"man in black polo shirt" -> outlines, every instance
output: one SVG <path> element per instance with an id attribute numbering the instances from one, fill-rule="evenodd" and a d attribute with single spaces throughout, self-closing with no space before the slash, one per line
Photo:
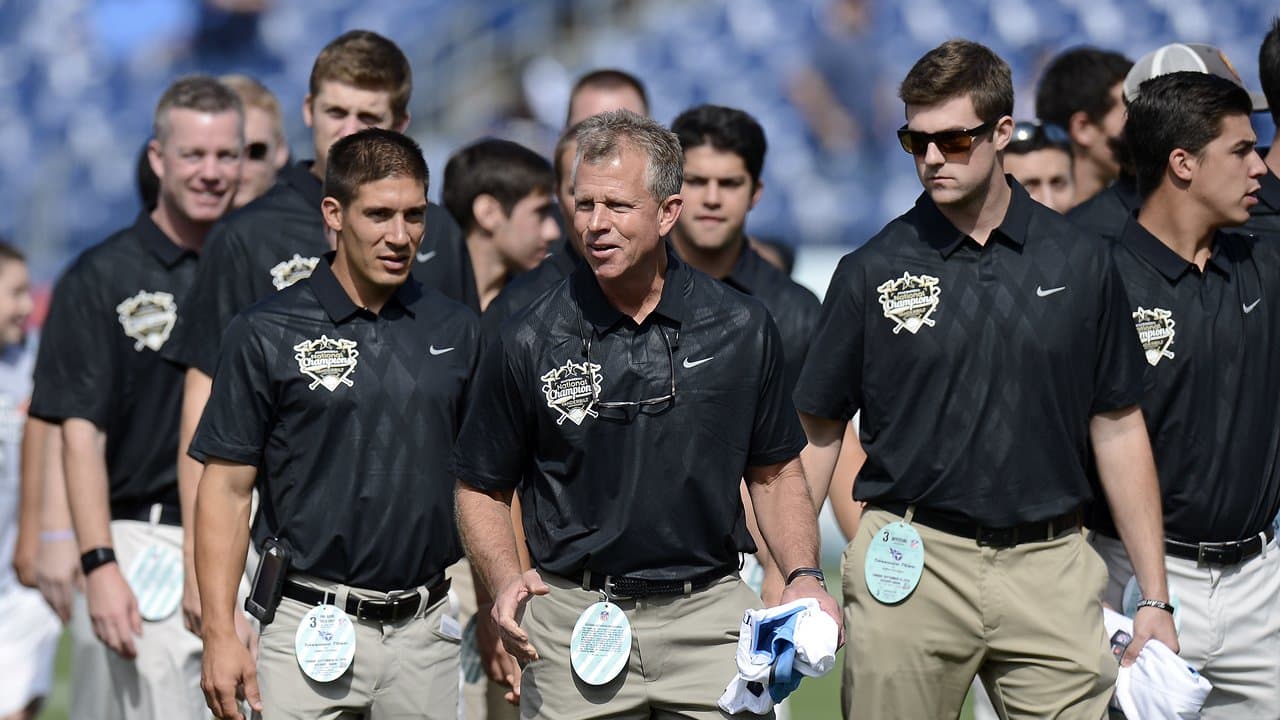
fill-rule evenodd
<path id="1" fill-rule="evenodd" d="M 747 112 L 727 107 L 704 105 L 686 110 L 672 122 L 672 130 L 680 140 L 684 156 L 684 181 L 681 194 L 685 204 L 670 237 L 673 247 L 688 265 L 724 282 L 739 291 L 757 298 L 765 305 L 778 328 L 783 341 L 786 387 L 793 390 L 821 307 L 815 295 L 760 256 L 749 244 L 745 232 L 746 217 L 765 191 L 761 178 L 767 144 L 763 129 Z M 754 576 L 744 572 L 766 601 L 776 602 L 784 584 L 767 551 L 753 557 L 761 563 Z M 744 486 L 744 502 L 750 502 Z"/>
<path id="2" fill-rule="evenodd" d="M 1102 625 L 1103 565 L 1080 533 L 1080 506 L 1091 498 L 1086 458 L 1091 444 L 1101 481 L 1135 565 L 1145 599 L 1167 603 L 1156 478 L 1141 413 L 1142 357 L 1136 350 L 1122 286 L 1103 243 L 1038 203 L 1002 172 L 999 153 L 1011 138 L 1013 97 L 1010 67 L 987 48 L 967 41 L 949 41 L 922 56 L 899 87 L 908 118 L 899 140 L 912 154 L 925 191 L 915 206 L 838 265 L 795 396 L 809 439 L 805 468 L 818 497 L 825 497 L 846 422 L 861 409 L 860 437 L 867 456 L 855 486 L 855 497 L 870 504 L 844 558 L 845 622 L 853 633 L 845 663 L 845 715 L 873 708 L 880 718 L 956 716 L 975 672 L 981 676 L 997 708 L 1014 717 L 1099 718 L 1105 711 L 1117 670 Z M 1177 650 L 1172 617 L 1158 606 L 1140 609 L 1126 662 L 1153 636 Z"/>
<path id="3" fill-rule="evenodd" d="M 407 58 L 393 42 L 375 33 L 355 29 L 331 41 L 316 57 L 302 114 L 311 130 L 315 159 L 283 168 L 279 182 L 268 193 L 220 222 L 211 234 L 193 290 L 193 311 L 188 322 L 179 322 L 165 357 L 186 369 L 178 463 L 184 518 L 190 518 L 201 466 L 185 452 L 208 397 L 223 333 L 234 316 L 255 302 L 308 276 L 331 247 L 320 212 L 322 187 L 329 149 L 335 140 L 370 126 L 404 131 L 410 120 L 408 106 L 412 88 L 412 74 Z M 464 296 L 464 263 L 461 234 L 446 211 L 436 205 L 428 205 L 426 234 L 413 273 L 424 284 L 460 301 Z M 184 588 L 183 609 L 189 629 L 199 634 L 199 598 L 193 581 Z M 185 545 L 188 577 L 194 577 L 190 530 Z"/>
<path id="4" fill-rule="evenodd" d="M 1109 240 L 1118 239 L 1126 223 L 1137 212 L 1142 201 L 1134 174 L 1125 133 L 1121 132 L 1115 139 L 1114 144 L 1120 157 L 1121 172 L 1116 181 L 1089 201 L 1072 209 L 1066 216 L 1076 224 Z M 1131 103 L 1138 96 L 1140 86 L 1148 80 L 1171 72 L 1186 71 L 1208 73 L 1231 81 L 1243 88 L 1243 83 L 1238 74 L 1222 52 L 1213 46 L 1197 43 L 1171 43 L 1143 56 L 1133 66 L 1125 77 L 1123 85 L 1123 98 L 1125 103 Z M 1266 110 L 1264 98 L 1257 96 L 1255 110 Z"/>
<path id="5" fill-rule="evenodd" d="M 488 349 L 454 458 L 460 523 L 469 556 L 495 597 L 493 615 L 508 651 L 527 664 L 521 682 L 521 716 L 555 718 L 594 716 L 607 701 L 610 713 L 719 718 L 716 700 L 724 679 L 734 674 L 733 650 L 742 613 L 760 601 L 736 576 L 738 551 L 754 551 L 744 532 L 745 517 L 737 488 L 747 478 L 762 532 L 790 583 L 782 599 L 814 598 L 836 616 L 817 569 L 817 522 L 796 456 L 804 440 L 786 394 L 781 339 L 764 306 L 687 267 L 661 241 L 680 215 L 683 163 L 678 138 L 655 123 L 627 111 L 613 111 L 586 120 L 579 131 L 574 186 L 574 227 L 584 241 L 586 265 L 505 324 Z M 521 489 L 524 524 L 535 569 L 521 573 L 507 504 L 517 483 Z"/>
<path id="6" fill-rule="evenodd" d="M 1251 208 L 1249 221 L 1243 226 L 1246 231 L 1269 233 L 1280 233 L 1280 141 L 1280 96 L 1280 18 L 1276 18 L 1263 41 L 1259 53 L 1259 74 L 1261 86 L 1276 132 L 1271 139 L 1270 147 L 1264 159 L 1268 170 L 1260 180 L 1261 187 L 1257 195 L 1258 203 Z"/>
<path id="7" fill-rule="evenodd" d="M 195 76 L 176 81 L 162 96 L 155 113 L 149 160 L 161 182 L 157 209 L 79 257 L 55 288 L 38 358 L 31 414 L 62 425 L 67 493 L 85 575 L 85 594 L 94 632 L 108 648 L 108 677 L 100 677 L 92 660 L 77 663 L 73 713 L 79 718 L 201 718 L 203 709 L 198 686 L 199 640 L 185 631 L 177 609 L 182 587 L 182 534 L 175 466 L 182 373 L 159 357 L 179 316 L 191 311 L 187 301 L 202 243 L 210 227 L 230 207 L 240 170 L 243 116 L 238 96 L 212 78 Z"/>
<path id="8" fill-rule="evenodd" d="M 1280 717 L 1280 613 L 1280 552 L 1273 538 L 1272 521 L 1280 507 L 1280 471 L 1274 466 L 1280 445 L 1280 373 L 1280 299 L 1280 243 L 1219 230 L 1247 221 L 1265 166 L 1254 150 L 1250 96 L 1234 82 L 1202 73 L 1179 72 L 1147 81 L 1130 107 L 1127 127 L 1144 202 L 1136 218 L 1126 224 L 1114 253 L 1147 363 L 1147 389 L 1142 405 L 1160 476 L 1166 529 L 1165 558 L 1183 657 L 1215 686 L 1205 705 L 1204 718 Z M 1108 603 L 1133 612 L 1132 569 L 1105 506 L 1092 519 L 1092 541 L 1109 565 Z"/>
<path id="9" fill-rule="evenodd" d="M 447 459 L 461 419 L 463 400 L 479 347 L 478 322 L 472 311 L 411 279 L 410 270 L 425 230 L 427 167 L 415 142 L 392 131 L 371 128 L 338 141 L 332 148 L 325 184 L 324 219 L 337 236 L 337 255 L 327 257 L 308 279 L 260 303 L 237 318 L 227 332 L 210 401 L 192 444 L 192 453 L 206 464 L 198 496 L 197 563 L 204 608 L 206 657 L 203 684 L 210 708 L 220 718 L 239 718 L 238 690 L 267 718 L 307 718 L 339 716 L 455 718 L 457 711 L 457 624 L 447 614 L 445 569 L 461 556 L 455 528 Z M 279 607 L 262 632 L 256 672 L 250 653 L 234 632 L 235 592 L 248 544 L 249 502 L 255 480 L 263 502 L 258 519 L 263 534 L 287 549 L 292 558 Z"/>

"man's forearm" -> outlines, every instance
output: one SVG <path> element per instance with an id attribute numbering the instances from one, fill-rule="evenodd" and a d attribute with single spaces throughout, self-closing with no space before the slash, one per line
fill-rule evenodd
<path id="1" fill-rule="evenodd" d="M 803 473 L 815 511 L 819 511 L 826 500 L 839 457 L 845 430 L 847 423 L 841 421 L 800 413 L 801 422 L 809 442 L 801 453 L 800 460 L 803 467 Z"/>
<path id="2" fill-rule="evenodd" d="M 59 430 L 38 419 L 29 417 L 25 423 L 20 450 L 20 467 L 18 521 L 18 533 L 13 562 L 25 584 L 34 579 L 25 576 L 34 571 L 34 559 L 40 540 L 43 494 L 42 480 L 44 473 L 45 447 L 49 436 Z"/>
<path id="3" fill-rule="evenodd" d="M 819 534 L 817 518 L 799 458 L 772 466 L 748 468 L 746 477 L 759 529 L 783 577 L 798 567 L 815 567 L 818 563 Z"/>
<path id="4" fill-rule="evenodd" d="M 249 515 L 256 469 L 251 466 L 215 462 L 208 465 L 200 481 L 195 506 L 195 566 L 201 599 L 204 631 L 210 637 L 217 635 L 235 636 L 236 594 L 244 568 L 249 539 Z"/>
<path id="5" fill-rule="evenodd" d="M 1168 593 L 1164 557 L 1162 502 L 1152 452 L 1141 412 L 1135 409 L 1130 412 L 1110 413 L 1093 417 L 1090 427 L 1100 481 L 1118 532 L 1128 554 L 1144 598 L 1168 601 Z"/>
<path id="6" fill-rule="evenodd" d="M 455 493 L 456 508 L 459 530 L 468 556 L 474 569 L 488 589 L 491 597 L 496 597 L 505 583 L 522 574 L 515 536 L 511 521 L 510 494 L 490 494 L 459 481 Z"/>
<path id="7" fill-rule="evenodd" d="M 112 546 L 108 472 L 105 458 L 106 434 L 87 420 L 72 417 L 63 422 L 63 457 L 67 499 L 80 550 L 84 552 L 94 548 Z"/>
<path id="8" fill-rule="evenodd" d="M 73 528 L 67 490 L 67 483 L 64 470 L 62 429 L 58 426 L 50 426 L 45 438 L 42 450 L 44 460 L 41 464 L 41 475 L 39 479 L 41 486 L 40 528 L 42 532 L 57 532 Z"/>
<path id="9" fill-rule="evenodd" d="M 187 454 L 188 450 L 201 416 L 211 394 L 211 379 L 198 369 L 189 368 L 185 376 L 179 432 L 177 467 L 178 486 L 184 537 L 183 550 L 189 567 L 194 558 L 194 537 L 196 496 L 201 475 L 204 469 L 203 465 Z"/>

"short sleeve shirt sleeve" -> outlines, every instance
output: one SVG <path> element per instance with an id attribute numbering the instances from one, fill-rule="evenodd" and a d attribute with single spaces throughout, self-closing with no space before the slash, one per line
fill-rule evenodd
<path id="1" fill-rule="evenodd" d="M 114 334 L 121 332 L 113 308 L 107 308 L 100 286 L 86 266 L 77 265 L 72 267 L 57 285 L 53 294 L 36 363 L 31 414 L 46 421 L 59 422 L 71 418 L 87 419 L 104 430 L 110 421 L 112 394 L 116 373 L 115 361 L 119 354 L 111 351 L 112 344 L 118 341 Z"/>
<path id="2" fill-rule="evenodd" d="M 865 346 L 863 275 L 852 254 L 840 262 L 834 275 L 820 313 L 815 331 L 795 391 L 795 405 L 798 410 L 815 416 L 844 421 L 850 420 L 862 406 L 862 374 Z"/>
<path id="3" fill-rule="evenodd" d="M 273 411 L 272 399 L 273 393 L 267 362 L 260 340 L 254 332 L 250 321 L 243 316 L 236 318 L 228 329 L 212 387 L 210 398 L 192 441 L 189 454 L 203 463 L 210 457 L 247 465 L 259 465 L 268 435 Z"/>
<path id="4" fill-rule="evenodd" d="M 483 491 L 511 490 L 518 484 L 522 475 L 522 464 L 527 457 L 528 431 L 525 408 L 527 404 L 518 370 L 519 356 L 511 352 L 513 341 L 510 336 L 496 338 L 483 349 L 480 364 L 470 388 L 468 408 L 453 455 L 452 470 L 455 477 Z"/>
<path id="5" fill-rule="evenodd" d="M 1122 278 L 1110 255 L 1106 253 L 1106 264 L 1103 268 L 1098 319 L 1098 350 L 1095 365 L 1093 393 L 1089 414 L 1094 415 L 1137 405 L 1141 400 L 1144 387 L 1144 373 L 1147 367 L 1132 317 Z"/>
<path id="6" fill-rule="evenodd" d="M 789 392 L 785 362 L 780 334 L 772 319 L 766 315 L 765 320 L 763 352 L 763 370 L 747 465 L 760 466 L 775 464 L 796 457 L 805 445 L 805 437 Z"/>

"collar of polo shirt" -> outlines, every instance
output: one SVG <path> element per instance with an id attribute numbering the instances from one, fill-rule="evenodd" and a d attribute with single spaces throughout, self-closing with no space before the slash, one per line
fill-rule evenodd
<path id="1" fill-rule="evenodd" d="M 1259 179 L 1261 186 L 1257 194 L 1257 196 L 1261 202 L 1274 211 L 1280 212 L 1280 178 L 1273 172 L 1269 170 Z"/>
<path id="2" fill-rule="evenodd" d="M 572 290 L 582 311 L 583 318 L 593 326 L 597 334 L 601 336 L 619 324 L 630 319 L 610 303 L 604 295 L 590 267 L 583 262 L 572 274 Z M 690 291 L 691 270 L 677 258 L 670 245 L 666 243 L 667 267 L 662 293 L 658 304 L 651 313 L 667 318 L 679 325 L 684 321 L 687 311 L 686 294 Z"/>
<path id="3" fill-rule="evenodd" d="M 1003 220 L 990 236 L 991 240 L 1002 239 L 1021 248 L 1025 243 L 1030 220 L 1035 201 L 1011 175 L 1005 174 L 1005 178 L 1011 190 L 1010 203 Z M 915 205 L 922 210 L 922 218 L 926 224 L 926 238 L 939 252 L 943 258 L 949 257 L 969 236 L 958 229 L 943 214 L 927 193 L 921 193 Z"/>
<path id="4" fill-rule="evenodd" d="M 194 255 L 191 251 L 177 245 L 158 227 L 145 210 L 139 217 L 134 226 L 145 248 L 159 259 L 166 268 L 172 268 L 185 257 L 189 254 Z"/>
<path id="5" fill-rule="evenodd" d="M 364 309 L 357 306 L 340 284 L 333 272 L 331 265 L 336 255 L 333 250 L 324 255 L 322 259 L 308 279 L 310 286 L 325 311 L 333 322 L 341 323 Z M 395 292 L 390 300 L 411 316 L 415 315 L 414 305 L 424 296 L 420 285 L 411 275 Z M 383 313 L 387 310 L 384 306 Z"/>
<path id="6" fill-rule="evenodd" d="M 1183 258 L 1153 235 L 1134 218 L 1130 216 L 1120 236 L 1120 242 L 1146 261 L 1172 282 L 1196 269 L 1196 265 Z M 1228 278 L 1231 274 L 1230 261 L 1225 257 L 1229 241 L 1226 234 L 1220 231 L 1215 233 L 1213 251 L 1205 268 L 1212 267 Z"/>

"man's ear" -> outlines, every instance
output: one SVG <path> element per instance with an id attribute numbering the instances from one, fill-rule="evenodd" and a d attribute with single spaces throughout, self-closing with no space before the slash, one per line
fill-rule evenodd
<path id="1" fill-rule="evenodd" d="M 313 123 L 312 96 L 308 93 L 303 100 L 302 112 L 305 126 L 309 128 L 313 128 Z"/>
<path id="2" fill-rule="evenodd" d="M 1175 148 L 1170 154 L 1167 162 L 1168 172 L 1182 182 L 1191 182 L 1198 167 L 1198 160 L 1195 155 L 1182 148 Z"/>
<path id="3" fill-rule="evenodd" d="M 1067 130 L 1072 144 L 1082 147 L 1091 147 L 1098 142 L 1101 130 L 1089 117 L 1085 111 L 1077 111 L 1069 117 Z"/>
<path id="4" fill-rule="evenodd" d="M 341 204 L 337 199 L 330 196 L 327 196 L 322 199 L 321 208 L 322 216 L 327 228 L 335 233 L 339 233 L 342 229 L 344 225 L 344 210 Z"/>
<path id="5" fill-rule="evenodd" d="M 164 177 L 164 170 L 162 158 L 163 148 L 157 139 L 153 138 L 147 143 L 147 152 L 148 162 L 154 174 L 162 181 Z"/>
<path id="6" fill-rule="evenodd" d="M 755 181 L 755 187 L 752 194 L 749 206 L 749 210 L 754 209 L 760 200 L 762 196 L 764 188 L 764 183 L 762 179 Z"/>
<path id="7" fill-rule="evenodd" d="M 472 214 L 476 225 L 488 234 L 494 234 L 508 219 L 507 214 L 495 196 L 483 192 L 475 197 L 472 204 Z"/>
<path id="8" fill-rule="evenodd" d="M 660 236 L 664 237 L 669 234 L 677 221 L 683 206 L 683 197 L 679 194 L 675 194 L 667 197 L 660 205 L 658 217 L 659 223 L 659 232 Z"/>

